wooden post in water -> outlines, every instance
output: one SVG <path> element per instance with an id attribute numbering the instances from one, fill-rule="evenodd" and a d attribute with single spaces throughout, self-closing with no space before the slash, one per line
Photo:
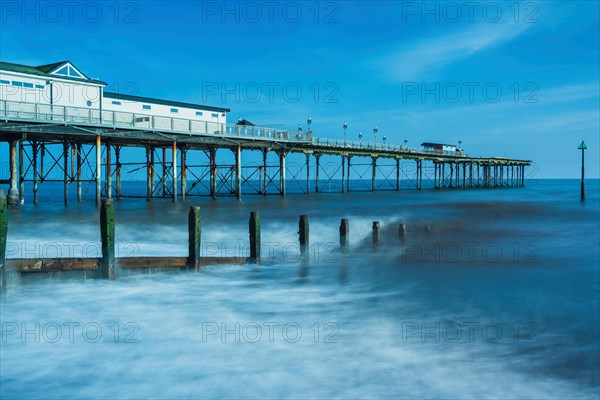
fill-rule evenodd
<path id="1" fill-rule="evenodd" d="M 188 260 L 188 267 L 198 269 L 201 256 L 201 208 L 198 206 L 192 206 L 190 210 L 188 218 L 189 245 Z"/>
<path id="2" fill-rule="evenodd" d="M 261 234 L 260 219 L 259 212 L 255 211 L 250 212 L 249 227 L 250 251 L 250 261 L 257 263 L 260 261 L 261 245 Z"/>
<path id="3" fill-rule="evenodd" d="M 301 256 L 302 255 L 306 254 L 306 250 L 308 249 L 309 243 L 309 221 L 307 215 L 301 215 L 299 221 L 299 240 Z"/>
<path id="4" fill-rule="evenodd" d="M 342 219 L 340 225 L 339 229 L 340 237 L 340 248 L 343 250 L 347 250 L 349 245 L 349 223 L 348 219 Z"/>
<path id="5" fill-rule="evenodd" d="M 372 228 L 372 238 L 373 246 L 378 246 L 380 243 L 380 222 L 378 221 L 373 221 Z"/>
<path id="6" fill-rule="evenodd" d="M 404 223 L 400 223 L 402 224 L 399 224 L 399 237 L 401 241 L 404 241 L 406 237 L 406 226 Z"/>
<path id="7" fill-rule="evenodd" d="M 7 198 L 5 194 L 3 189 L 0 189 L 0 268 L 4 267 L 6 252 L 7 233 L 8 229 L 7 206 Z"/>
<path id="8" fill-rule="evenodd" d="M 102 279 L 108 279 L 112 275 L 111 271 L 114 266 L 115 252 L 115 231 L 114 210 L 113 199 L 103 199 L 101 203 L 100 220 L 102 251 L 102 257 L 100 265 L 100 273 Z"/>

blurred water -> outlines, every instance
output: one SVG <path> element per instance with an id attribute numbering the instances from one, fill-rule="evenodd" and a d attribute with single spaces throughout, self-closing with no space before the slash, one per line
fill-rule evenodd
<path id="1" fill-rule="evenodd" d="M 264 262 L 257 266 L 217 266 L 194 272 L 120 274 L 116 281 L 49 279 L 32 282 L 10 280 L 1 304 L 0 393 L 2 398 L 400 398 L 598 398 L 600 358 L 599 295 L 600 198 L 598 181 L 589 181 L 587 202 L 580 204 L 577 180 L 538 180 L 518 189 L 326 194 L 280 198 L 245 197 L 243 201 L 199 198 L 187 203 L 127 199 L 116 203 L 117 239 L 120 255 L 185 255 L 187 248 L 187 212 L 191 204 L 202 205 L 203 250 L 214 255 L 242 255 L 246 253 L 248 212 L 261 211 Z M 38 207 L 28 204 L 10 213 L 8 257 L 39 256 L 93 256 L 98 247 L 97 211 L 92 203 L 63 207 L 60 198 L 50 197 Z M 299 257 L 297 242 L 298 215 L 310 215 L 311 243 L 307 260 Z M 350 219 L 350 251 L 339 252 L 338 229 L 340 217 Z M 382 221 L 382 243 L 374 249 L 371 242 L 371 221 Z M 398 238 L 398 223 L 408 226 L 404 242 Z"/>

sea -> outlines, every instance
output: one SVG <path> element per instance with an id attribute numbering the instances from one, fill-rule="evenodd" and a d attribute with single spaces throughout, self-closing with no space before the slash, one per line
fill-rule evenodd
<path id="1" fill-rule="evenodd" d="M 200 205 L 202 217 L 202 253 L 214 257 L 248 256 L 248 213 L 258 211 L 261 219 L 262 255 L 258 264 L 206 266 L 199 271 L 163 268 L 117 271 L 115 280 L 100 280 L 73 273 L 34 274 L 31 278 L 7 272 L 0 305 L 0 398 L 5 399 L 270 399 L 281 398 L 304 399 L 598 399 L 600 395 L 600 181 L 586 180 L 586 201 L 580 201 L 579 180 L 529 179 L 523 188 L 420 190 L 304 194 L 290 192 L 287 197 L 245 195 L 240 202 L 233 197 L 195 197 L 174 203 L 168 199 L 115 199 L 116 256 L 186 256 L 188 247 L 187 219 L 190 206 Z M 99 212 L 88 192 L 84 203 L 63 205 L 61 185 L 41 184 L 39 205 L 32 205 L 29 186 L 23 206 L 9 211 L 7 258 L 97 257 L 100 253 Z M 305 253 L 298 246 L 298 216 L 309 215 L 310 237 Z M 341 219 L 349 219 L 349 245 L 340 247 L 339 228 Z M 373 241 L 373 221 L 381 224 L 379 243 Z M 142 193 L 144 182 L 135 184 Z"/>

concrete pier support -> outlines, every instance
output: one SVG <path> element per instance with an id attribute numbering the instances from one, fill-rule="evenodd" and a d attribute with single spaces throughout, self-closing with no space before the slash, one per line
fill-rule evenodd
<path id="1" fill-rule="evenodd" d="M 9 144 L 9 152 L 10 174 L 10 185 L 8 193 L 7 200 L 8 207 L 18 207 L 19 203 L 18 179 L 17 166 L 17 141 L 10 141 Z"/>

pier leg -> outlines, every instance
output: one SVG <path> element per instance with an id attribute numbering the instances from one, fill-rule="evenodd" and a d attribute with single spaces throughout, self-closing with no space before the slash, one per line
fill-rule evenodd
<path id="1" fill-rule="evenodd" d="M 176 141 L 173 141 L 172 146 L 172 194 L 173 202 L 177 202 L 177 194 L 178 188 L 177 181 L 178 183 L 177 174 L 177 145 Z"/>
<path id="2" fill-rule="evenodd" d="M 466 163 L 462 163 L 463 175 L 463 179 L 462 184 L 463 188 L 466 188 L 466 183 L 467 181 L 466 176 L 466 172 L 467 168 Z"/>
<path id="3" fill-rule="evenodd" d="M 107 279 L 112 278 L 114 265 L 115 253 L 114 249 L 115 243 L 115 228 L 113 199 L 104 199 L 101 203 L 100 221 L 102 250 L 102 258 L 100 267 L 101 279 Z"/>
<path id="4" fill-rule="evenodd" d="M 216 149 L 212 147 L 209 151 L 210 176 L 210 189 L 211 197 L 215 200 L 217 196 L 216 177 L 217 173 L 216 156 Z"/>
<path id="5" fill-rule="evenodd" d="M 239 144 L 238 146 L 234 152 L 235 152 L 236 164 L 235 162 L 236 176 L 236 195 L 238 200 L 241 200 L 242 186 L 241 164 L 241 147 Z"/>
<path id="6" fill-rule="evenodd" d="M 469 187 L 472 188 L 473 188 L 473 162 L 469 163 Z"/>
<path id="7" fill-rule="evenodd" d="M 63 168 L 64 176 L 63 174 L 64 186 L 64 193 L 63 191 L 64 197 L 64 205 L 67 206 L 68 204 L 68 191 L 69 177 L 68 172 L 69 150 L 69 146 L 68 142 L 64 141 L 63 144 Z"/>
<path id="8" fill-rule="evenodd" d="M 95 147 L 96 153 L 96 205 L 99 206 L 101 202 L 101 161 L 102 163 L 101 156 L 101 137 L 99 134 L 96 138 L 96 143 Z"/>
<path id="9" fill-rule="evenodd" d="M 190 210 L 188 217 L 189 244 L 188 259 L 188 267 L 192 268 L 199 269 L 199 262 L 201 258 L 201 208 L 198 206 L 192 206 Z"/>
<path id="10" fill-rule="evenodd" d="M 380 222 L 378 221 L 373 221 L 372 228 L 372 242 L 375 247 L 379 245 L 380 243 Z"/>
<path id="11" fill-rule="evenodd" d="M 377 190 L 376 186 L 376 182 L 377 162 L 377 157 L 372 157 L 372 190 L 370 190 L 374 192 Z"/>
<path id="12" fill-rule="evenodd" d="M 82 157 L 81 155 L 82 151 L 82 147 L 81 143 L 76 143 L 76 182 L 77 198 L 77 202 L 80 203 L 82 202 L 82 184 L 81 180 L 82 168 Z"/>
<path id="13" fill-rule="evenodd" d="M 454 170 L 454 165 L 451 161 L 449 164 L 450 170 L 449 187 L 451 188 L 453 187 L 453 183 L 454 175 L 453 176 Z"/>
<path id="14" fill-rule="evenodd" d="M 348 248 L 349 244 L 349 223 L 348 219 L 342 219 L 340 225 L 339 229 L 340 237 L 340 249 L 345 252 Z"/>
<path id="15" fill-rule="evenodd" d="M 9 207 L 18 207 L 19 203 L 18 181 L 17 166 L 17 141 L 11 141 L 9 144 L 9 151 L 10 173 L 10 186 L 7 199 L 7 203 Z"/>
<path id="16" fill-rule="evenodd" d="M 259 212 L 255 211 L 250 213 L 249 226 L 250 252 L 250 261 L 257 263 L 260 261 L 261 245 L 261 232 L 260 219 Z"/>
<path id="17" fill-rule="evenodd" d="M 400 158 L 396 158 L 396 191 L 399 191 L 400 189 Z"/>
<path id="18" fill-rule="evenodd" d="M 115 150 L 116 165 L 115 176 L 115 194 L 117 198 L 120 198 L 122 194 L 121 177 L 121 173 L 122 165 L 120 161 L 120 153 L 122 146 L 114 146 Z"/>
<path id="19" fill-rule="evenodd" d="M 262 150 L 263 161 L 262 166 L 262 177 L 263 185 L 262 189 L 261 194 L 266 195 L 267 193 L 268 178 L 267 173 L 267 163 L 268 151 L 269 150 L 266 149 Z"/>
<path id="20" fill-rule="evenodd" d="M 441 181 L 441 188 L 445 188 L 446 186 L 445 168 L 445 162 L 442 162 L 441 165 L 441 177 L 440 175 Z"/>
<path id="21" fill-rule="evenodd" d="M 280 193 L 282 197 L 285 197 L 286 193 L 286 154 L 284 149 L 282 149 L 280 155 Z"/>
<path id="22" fill-rule="evenodd" d="M 341 163 L 341 192 L 344 193 L 345 191 L 345 161 L 346 157 L 342 155 Z"/>
<path id="23" fill-rule="evenodd" d="M 147 201 L 150 201 L 151 197 L 152 189 L 153 191 L 151 184 L 151 177 L 152 173 L 151 164 L 150 158 L 151 160 L 150 152 L 152 151 L 150 147 L 151 146 L 146 146 L 146 158 L 147 174 L 146 179 L 147 177 Z"/>
<path id="24" fill-rule="evenodd" d="M 306 153 L 306 193 L 307 195 L 310 194 L 310 153 Z"/>
<path id="25" fill-rule="evenodd" d="M 351 172 L 351 156 L 348 156 L 347 159 L 347 183 L 346 188 L 347 186 L 347 191 L 350 192 L 351 190 L 350 184 L 351 178 L 350 176 Z"/>
<path id="26" fill-rule="evenodd" d="M 112 158 L 111 160 L 112 154 L 111 145 L 109 141 L 105 142 L 106 156 L 106 197 L 110 199 L 112 196 Z"/>
<path id="27" fill-rule="evenodd" d="M 320 159 L 320 155 L 315 155 L 316 164 L 315 173 L 315 192 L 318 193 L 319 191 L 319 179 Z"/>
<path id="28" fill-rule="evenodd" d="M 37 142 L 33 142 L 32 145 L 33 170 L 33 199 L 34 205 L 38 205 L 38 152 L 39 148 Z"/>
<path id="29" fill-rule="evenodd" d="M 161 194 L 163 198 L 166 197 L 167 179 L 167 165 L 166 160 L 167 154 L 167 150 L 164 146 L 162 149 L 161 166 L 161 172 L 162 170 L 161 179 Z"/>
<path id="30" fill-rule="evenodd" d="M 525 165 L 521 165 L 521 186 L 524 187 L 525 178 L 524 173 L 525 169 Z"/>
<path id="31" fill-rule="evenodd" d="M 4 267 L 6 252 L 6 247 L 8 227 L 7 204 L 7 198 L 5 194 L 3 189 L 0 189 L 0 270 Z"/>
<path id="32" fill-rule="evenodd" d="M 400 224 L 399 225 L 399 238 L 401 242 L 404 242 L 406 238 L 406 224 L 402 223 Z"/>
<path id="33" fill-rule="evenodd" d="M 23 141 L 18 141 L 19 147 L 19 200 L 20 204 L 24 204 L 25 181 L 24 170 L 24 145 Z"/>
<path id="34" fill-rule="evenodd" d="M 181 197 L 183 201 L 185 201 L 187 196 L 187 167 L 186 163 L 187 149 L 183 145 L 180 150 L 181 164 L 181 178 L 180 176 L 181 184 Z"/>
<path id="35" fill-rule="evenodd" d="M 301 255 L 305 255 L 309 246 L 309 221 L 307 215 L 301 215 L 299 221 L 299 242 Z"/>
<path id="36" fill-rule="evenodd" d="M 419 190 L 422 190 L 423 172 L 423 159 L 419 160 Z"/>

